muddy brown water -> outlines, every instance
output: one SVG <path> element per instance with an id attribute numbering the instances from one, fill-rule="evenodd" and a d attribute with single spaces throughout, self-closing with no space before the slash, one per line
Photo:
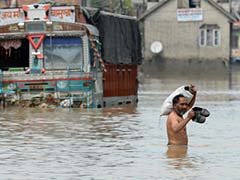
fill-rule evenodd
<path id="1" fill-rule="evenodd" d="M 184 78 L 159 79 L 145 78 L 144 83 L 140 85 L 139 96 L 139 102 L 137 106 L 119 107 L 86 110 L 74 109 L 63 109 L 11 108 L 1 109 L 0 124 L 0 171 L 1 179 L 10 180 L 83 180 L 142 180 L 165 179 L 230 179 L 239 179 L 240 175 L 239 169 L 240 165 L 240 135 L 239 131 L 240 127 L 239 119 L 240 115 L 240 90 L 238 71 L 229 78 L 215 80 L 206 78 L 199 80 Z M 193 122 L 188 123 L 189 146 L 185 148 L 167 148 L 167 144 L 165 123 L 166 117 L 159 118 L 160 105 L 163 101 L 173 90 L 182 85 L 194 83 L 198 89 L 198 95 L 195 105 L 207 108 L 211 113 L 204 125 Z"/>

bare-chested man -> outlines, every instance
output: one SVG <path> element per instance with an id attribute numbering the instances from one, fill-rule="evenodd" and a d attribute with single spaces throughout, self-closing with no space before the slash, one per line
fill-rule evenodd
<path id="1" fill-rule="evenodd" d="M 174 97 L 173 100 L 173 108 L 169 115 L 168 114 L 167 123 L 167 129 L 168 141 L 168 145 L 186 145 L 188 144 L 188 140 L 186 128 L 187 123 L 192 119 L 195 115 L 194 111 L 191 110 L 188 114 L 186 118 L 183 118 L 183 116 L 188 110 L 192 108 L 192 107 L 195 102 L 196 96 L 196 91 L 197 93 L 195 86 L 191 85 L 191 91 L 193 95 L 193 97 L 190 103 L 188 103 L 186 98 L 181 94 Z"/>

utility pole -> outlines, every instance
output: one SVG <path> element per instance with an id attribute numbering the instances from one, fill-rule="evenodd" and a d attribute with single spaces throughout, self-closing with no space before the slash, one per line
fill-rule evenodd
<path id="1" fill-rule="evenodd" d="M 232 0 L 229 0 L 229 11 L 231 15 L 232 13 Z"/>
<path id="2" fill-rule="evenodd" d="M 123 14 L 123 7 L 122 0 L 118 0 L 120 1 L 120 13 Z"/>
<path id="3" fill-rule="evenodd" d="M 109 6 L 110 12 L 113 12 L 112 0 L 109 0 Z"/>

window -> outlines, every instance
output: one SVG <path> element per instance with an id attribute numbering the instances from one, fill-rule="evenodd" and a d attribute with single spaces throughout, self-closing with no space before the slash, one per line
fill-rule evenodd
<path id="1" fill-rule="evenodd" d="M 208 46 L 208 47 L 215 46 L 220 46 L 220 41 L 221 39 L 220 34 L 220 30 L 219 26 L 215 24 L 211 25 L 207 24 L 205 24 L 201 26 L 199 32 L 200 30 L 199 37 L 199 44 L 201 47 Z"/>
<path id="2" fill-rule="evenodd" d="M 200 30 L 200 46 L 204 46 L 205 44 L 205 30 Z"/>
<path id="3" fill-rule="evenodd" d="M 185 8 L 200 8 L 201 6 L 200 7 L 201 1 L 202 0 L 178 0 L 177 3 L 177 5 L 178 9 Z"/>
<path id="4" fill-rule="evenodd" d="M 68 65 L 71 68 L 79 68 L 83 71 L 83 46 L 82 39 L 79 37 L 46 37 L 43 43 L 44 43 L 43 53 L 45 56 L 45 65 L 46 69 L 66 69 Z"/>
<path id="5" fill-rule="evenodd" d="M 238 42 L 240 41 L 239 39 L 238 30 L 233 30 L 232 36 L 231 43 L 232 48 L 235 48 L 236 49 L 240 47 Z"/>
<path id="6" fill-rule="evenodd" d="M 214 33 L 214 46 L 219 46 L 220 44 L 220 34 L 219 30 L 215 30 L 213 31 Z"/>
<path id="7" fill-rule="evenodd" d="M 207 43 L 206 44 L 207 46 L 211 46 L 213 43 L 213 31 L 210 29 L 206 29 L 206 33 L 207 35 L 206 39 Z"/>

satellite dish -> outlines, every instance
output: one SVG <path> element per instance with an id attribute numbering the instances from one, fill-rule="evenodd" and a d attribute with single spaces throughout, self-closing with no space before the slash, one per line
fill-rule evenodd
<path id="1" fill-rule="evenodd" d="M 163 48 L 162 43 L 158 41 L 156 41 L 152 43 L 150 48 L 152 53 L 155 53 L 156 54 L 161 52 Z"/>

